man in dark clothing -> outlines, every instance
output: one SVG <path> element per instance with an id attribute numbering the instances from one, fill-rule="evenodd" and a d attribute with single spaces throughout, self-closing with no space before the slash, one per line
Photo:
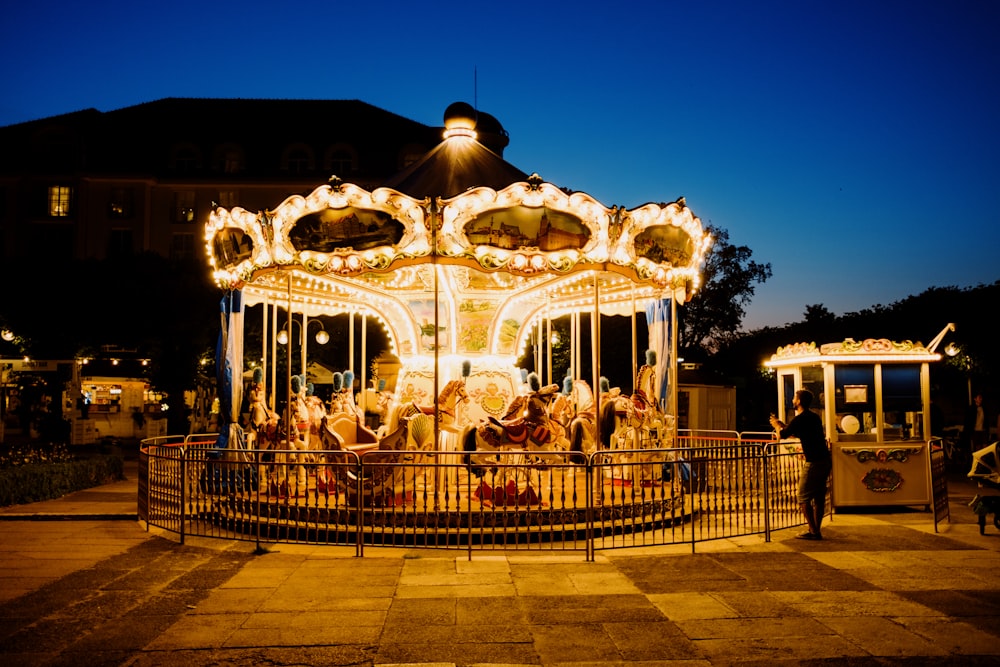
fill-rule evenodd
<path id="1" fill-rule="evenodd" d="M 827 482 L 832 466 L 832 459 L 821 418 L 809 409 L 813 399 L 813 394 L 809 390 L 801 389 L 795 392 L 793 399 L 794 417 L 787 426 L 772 415 L 770 422 L 781 439 L 795 437 L 800 440 L 805 459 L 799 483 L 798 498 L 801 510 L 806 519 L 809 530 L 797 536 L 801 539 L 814 540 L 822 540 L 821 525 L 825 510 L 825 501 L 827 489 Z"/>

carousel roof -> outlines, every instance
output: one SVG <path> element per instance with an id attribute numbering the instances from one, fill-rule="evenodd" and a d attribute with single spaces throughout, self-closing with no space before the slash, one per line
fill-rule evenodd
<path id="1" fill-rule="evenodd" d="M 711 241 L 682 198 L 667 204 L 648 204 L 634 209 L 608 208 L 583 192 L 570 192 L 512 166 L 477 140 L 477 112 L 465 103 L 455 103 L 446 110 L 444 140 L 426 156 L 373 191 L 334 179 L 305 196 L 291 196 L 271 211 L 216 208 L 206 226 L 207 250 L 217 283 L 227 289 L 242 288 L 247 305 L 265 301 L 291 305 L 291 309 L 312 316 L 348 311 L 366 313 L 384 322 L 398 354 L 415 354 L 442 346 L 455 354 L 515 354 L 532 321 L 597 307 L 602 314 L 628 314 L 651 301 L 671 297 L 683 303 L 699 287 L 701 266 Z M 483 128 L 495 140 L 506 141 L 506 134 L 494 117 L 482 113 Z M 426 344 L 428 322 L 438 322 L 450 334 Z"/>
<path id="2" fill-rule="evenodd" d="M 471 142 L 444 141 L 422 158 L 384 183 L 383 187 L 390 188 L 416 198 L 451 198 L 475 187 L 485 187 L 500 190 L 516 182 L 528 180 L 528 175 L 504 160 L 479 141 Z M 449 106 L 445 113 L 445 127 L 455 131 L 456 127 L 465 129 L 470 133 L 484 129 L 491 134 L 506 135 L 494 117 L 475 111 L 469 104 L 459 102 Z"/>

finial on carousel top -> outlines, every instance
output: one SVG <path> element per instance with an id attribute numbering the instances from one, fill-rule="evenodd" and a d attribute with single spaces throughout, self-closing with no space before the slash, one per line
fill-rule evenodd
<path id="1" fill-rule="evenodd" d="M 463 378 L 468 378 L 471 374 L 471 361 L 467 359 L 462 361 L 461 373 Z"/>
<path id="2" fill-rule="evenodd" d="M 475 139 L 478 136 L 475 130 L 477 122 L 477 112 L 472 106 L 465 102 L 455 102 L 448 106 L 444 114 L 444 123 L 445 129 L 443 135 L 445 139 L 457 136 L 463 136 Z"/>
<path id="3" fill-rule="evenodd" d="M 572 390 L 573 383 L 573 379 L 571 375 L 565 375 L 563 382 L 562 393 L 567 396 L 571 394 Z"/>
<path id="4" fill-rule="evenodd" d="M 353 389 L 354 377 L 354 372 L 351 370 L 345 370 L 343 374 L 343 388 L 349 391 Z"/>
<path id="5" fill-rule="evenodd" d="M 340 392 L 343 387 L 343 374 L 340 372 L 334 372 L 332 376 L 333 390 L 335 393 Z"/>
<path id="6" fill-rule="evenodd" d="M 599 381 L 600 393 L 610 393 L 610 384 L 608 378 L 604 376 L 600 376 Z"/>
<path id="7" fill-rule="evenodd" d="M 645 351 L 646 365 L 651 366 L 651 367 L 656 365 L 657 357 L 655 350 L 648 349 Z"/>

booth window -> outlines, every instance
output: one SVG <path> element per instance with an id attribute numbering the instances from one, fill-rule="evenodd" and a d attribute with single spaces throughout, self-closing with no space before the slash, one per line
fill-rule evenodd
<path id="1" fill-rule="evenodd" d="M 876 418 L 875 405 L 875 366 L 870 364 L 840 365 L 835 367 L 834 374 L 836 429 L 838 440 L 845 441 L 875 439 Z"/>
<path id="2" fill-rule="evenodd" d="M 921 395 L 920 366 L 916 364 L 882 365 L 882 404 L 885 427 L 884 432 L 884 440 L 907 439 L 915 434 L 915 428 L 918 432 L 923 409 Z"/>

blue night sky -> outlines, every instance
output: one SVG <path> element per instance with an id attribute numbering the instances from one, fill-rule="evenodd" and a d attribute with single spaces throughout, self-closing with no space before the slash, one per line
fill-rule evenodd
<path id="1" fill-rule="evenodd" d="M 837 315 L 892 302 L 935 286 L 972 286 L 1000 279 L 1000 227 L 995 199 L 1000 189 L 1000 2 L 963 0 L 548 3 L 276 2 L 98 2 L 89 3 L 8 3 L 3 12 L 4 38 L 0 43 L 0 126 L 93 107 L 106 111 L 167 97 L 359 99 L 428 125 L 439 125 L 449 103 L 464 100 L 497 117 L 511 135 L 505 159 L 558 185 L 587 192 L 605 204 L 631 207 L 683 197 L 701 221 L 728 229 L 732 243 L 751 247 L 755 261 L 771 263 L 774 276 L 755 293 L 744 324 L 749 329 L 801 320 L 807 304 L 823 304 Z M 931 338 L 949 318 L 939 312 L 913 338 Z"/>

